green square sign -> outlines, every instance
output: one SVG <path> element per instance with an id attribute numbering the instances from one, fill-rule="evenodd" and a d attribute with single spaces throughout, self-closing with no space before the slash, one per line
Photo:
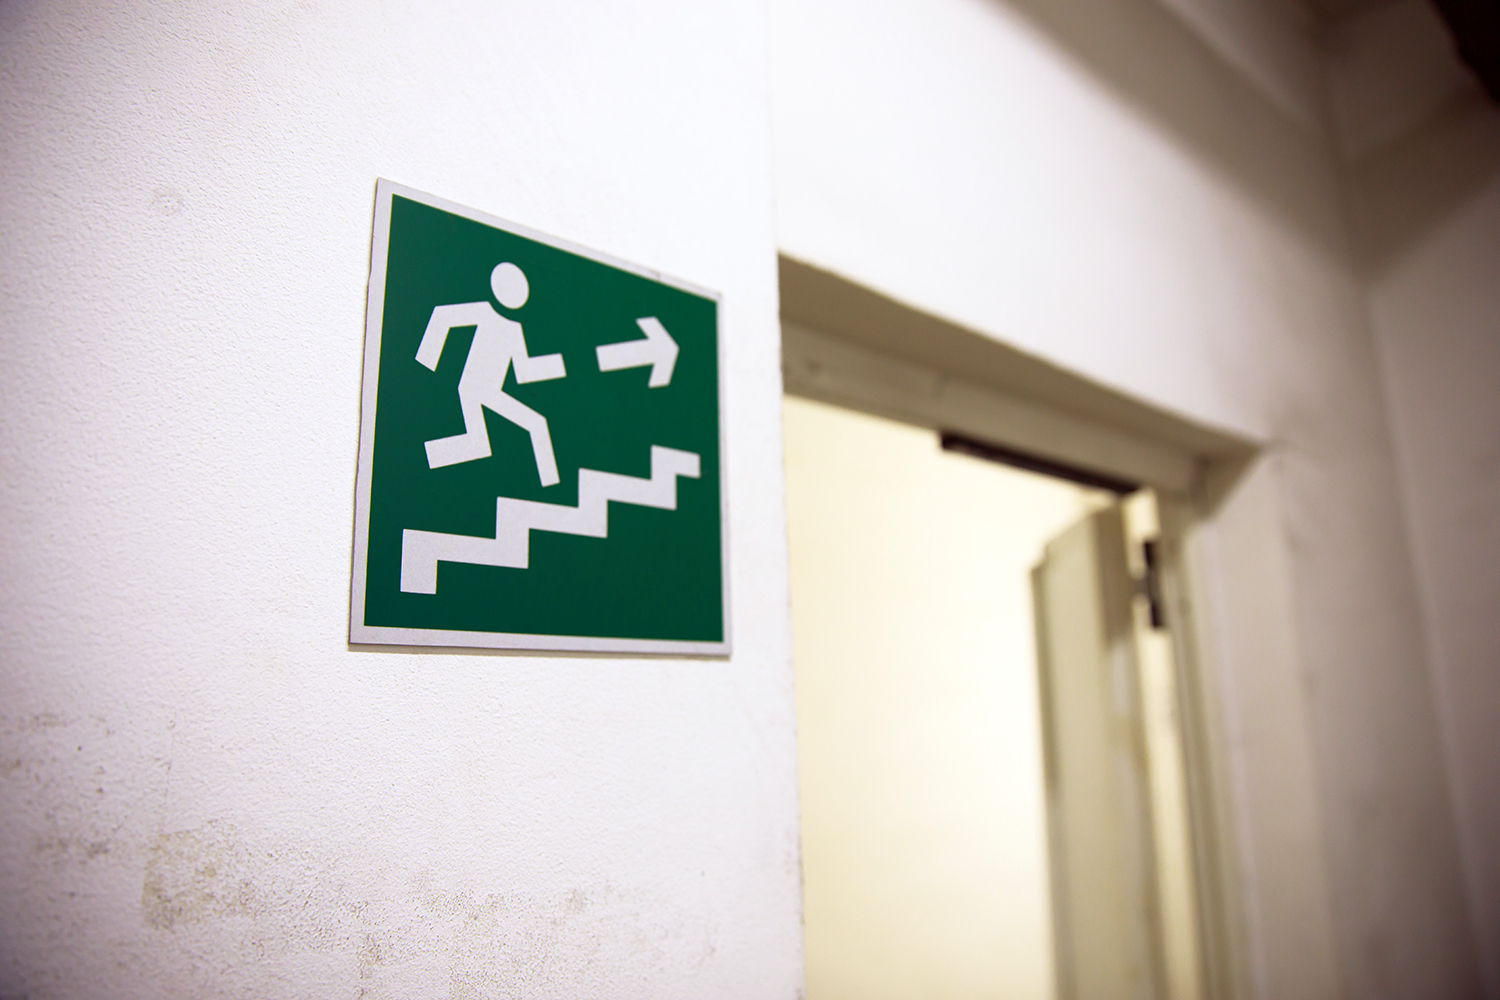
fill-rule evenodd
<path id="1" fill-rule="evenodd" d="M 364 361 L 350 640 L 359 643 L 722 655 L 728 652 L 718 299 L 708 292 L 381 179 L 377 189 Z"/>

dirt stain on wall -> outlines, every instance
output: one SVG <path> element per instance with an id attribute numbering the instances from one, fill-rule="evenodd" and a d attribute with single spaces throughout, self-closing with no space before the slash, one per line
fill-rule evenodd
<path id="1" fill-rule="evenodd" d="M 565 994 L 569 989 L 600 990 L 620 975 L 639 983 L 691 974 L 715 955 L 715 933 L 700 918 L 682 913 L 644 889 L 623 890 L 607 884 L 568 887 L 549 894 L 465 889 L 425 872 L 350 873 L 335 858 L 298 849 L 248 843 L 231 824 L 212 822 L 198 828 L 159 834 L 146 850 L 141 898 L 142 922 L 174 950 L 228 961 L 236 978 L 314 953 L 325 956 L 315 965 L 340 969 L 356 996 L 398 998 L 443 982 L 450 1000 Z"/>
<path id="2" fill-rule="evenodd" d="M 257 909 L 258 900 L 247 853 L 221 829 L 211 826 L 202 830 L 189 830 L 159 835 L 152 846 L 147 860 L 142 895 L 142 912 L 146 923 L 157 928 L 168 928 L 213 917 L 248 915 Z"/>

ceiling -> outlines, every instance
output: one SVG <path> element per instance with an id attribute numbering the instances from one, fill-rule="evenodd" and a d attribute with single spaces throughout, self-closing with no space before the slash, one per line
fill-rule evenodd
<path id="1" fill-rule="evenodd" d="M 1500 4 L 1490 0 L 1435 0 L 1456 41 L 1461 58 L 1475 71 L 1492 100 L 1500 104 Z"/>
<path id="2" fill-rule="evenodd" d="M 1457 47 L 1459 56 L 1475 73 L 1493 100 L 1500 103 L 1500 4 L 1492 0 L 1430 0 L 1445 21 Z M 1324 27 L 1385 4 L 1392 0 L 1292 0 Z"/>

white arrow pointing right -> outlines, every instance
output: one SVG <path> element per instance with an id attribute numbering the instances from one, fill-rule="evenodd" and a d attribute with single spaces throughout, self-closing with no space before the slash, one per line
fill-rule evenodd
<path id="1" fill-rule="evenodd" d="M 653 366 L 647 385 L 652 388 L 667 386 L 670 382 L 680 348 L 656 317 L 638 318 L 637 324 L 645 335 L 645 339 L 598 346 L 596 352 L 600 371 L 605 372 L 647 366 Z"/>

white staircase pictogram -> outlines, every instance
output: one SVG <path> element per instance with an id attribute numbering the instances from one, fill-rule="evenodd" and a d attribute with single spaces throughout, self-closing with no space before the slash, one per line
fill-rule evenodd
<path id="1" fill-rule="evenodd" d="M 677 509 L 677 477 L 700 478 L 700 457 L 696 454 L 659 446 L 651 446 L 651 475 L 648 479 L 580 468 L 577 507 L 497 497 L 495 538 L 403 529 L 400 586 L 402 592 L 436 594 L 438 562 L 451 562 L 525 569 L 529 563 L 529 531 L 536 530 L 599 538 L 607 538 L 609 501 L 668 510 Z"/>

